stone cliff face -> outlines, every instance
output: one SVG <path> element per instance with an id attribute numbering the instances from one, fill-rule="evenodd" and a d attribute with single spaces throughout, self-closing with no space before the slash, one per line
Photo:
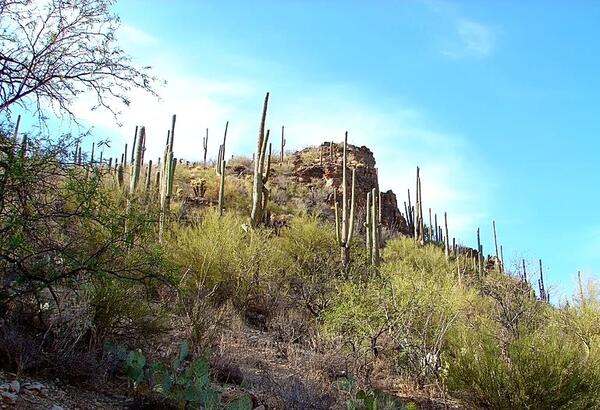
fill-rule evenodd
<path id="1" fill-rule="evenodd" d="M 327 201 L 333 205 L 333 190 L 337 188 L 339 197 L 341 193 L 343 144 L 332 144 L 327 142 L 317 147 L 310 147 L 295 153 L 293 159 L 293 176 L 297 182 L 331 191 Z M 372 152 L 365 146 L 360 147 L 348 144 L 347 149 L 348 154 L 347 159 L 348 167 L 356 170 L 356 221 L 364 220 L 367 193 L 378 187 L 378 183 L 376 163 Z M 381 193 L 382 211 L 382 222 L 385 227 L 394 232 L 405 234 L 410 234 L 405 218 L 398 208 L 396 194 L 389 190 Z M 347 178 L 350 178 L 350 171 Z"/>

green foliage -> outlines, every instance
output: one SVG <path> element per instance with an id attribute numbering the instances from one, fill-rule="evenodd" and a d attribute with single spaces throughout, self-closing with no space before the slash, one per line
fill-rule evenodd
<path id="1" fill-rule="evenodd" d="M 234 176 L 229 166 L 226 187 L 227 212 L 221 217 L 213 209 L 188 209 L 189 183 L 200 178 L 206 181 L 204 200 L 216 201 L 218 182 L 213 169 L 176 167 L 180 218 L 165 229 L 163 245 L 157 242 L 158 205 L 142 192 L 127 197 L 121 189 L 116 189 L 115 175 L 99 168 L 68 165 L 69 138 L 50 141 L 31 139 L 24 155 L 16 155 L 3 135 L 0 158 L 4 161 L 0 181 L 0 312 L 25 311 L 35 318 L 40 347 L 49 342 L 66 355 L 107 339 L 126 341 L 146 339 L 163 330 L 168 320 L 185 321 L 191 331 L 189 338 L 198 351 L 209 345 L 207 336 L 218 324 L 217 313 L 233 307 L 244 313 L 253 310 L 265 315 L 268 330 L 281 330 L 281 340 L 299 342 L 307 334 L 327 337 L 329 343 L 379 364 L 392 376 L 421 384 L 439 383 L 472 408 L 576 409 L 600 408 L 600 301 L 595 283 L 580 291 L 573 302 L 555 306 L 535 300 L 530 285 L 498 271 L 479 277 L 463 269 L 459 280 L 456 261 L 447 261 L 442 249 L 433 245 L 420 246 L 409 238 L 388 241 L 378 271 L 369 268 L 363 239 L 356 236 L 350 244 L 352 259 L 345 272 L 339 265 L 340 250 L 333 225 L 307 213 L 325 200 L 325 192 L 289 182 L 278 170 L 271 182 L 274 194 L 284 194 L 269 210 L 290 215 L 281 229 L 249 228 L 251 178 Z M 142 352 L 111 348 L 131 381 L 189 407 L 245 409 L 253 405 L 248 397 L 226 404 L 211 385 L 208 357 L 191 357 L 188 344 L 183 342 L 171 364 L 149 363 Z M 349 409 L 414 408 L 377 391 L 367 391 L 349 378 L 337 380 L 338 390 L 347 396 Z"/>
<path id="2" fill-rule="evenodd" d="M 135 382 L 133 383 L 139 384 L 143 381 L 144 377 L 144 369 L 146 362 L 144 355 L 139 350 L 134 350 L 129 353 L 126 360 L 126 372 L 129 378 Z"/>
<path id="3" fill-rule="evenodd" d="M 148 289 L 133 281 L 122 280 L 107 276 L 93 278 L 84 288 L 83 297 L 80 303 L 89 304 L 94 334 L 99 342 L 116 334 L 123 337 L 136 335 L 149 338 L 164 331 L 166 326 L 163 313 L 164 308 L 149 301 Z"/>
<path id="4" fill-rule="evenodd" d="M 447 358 L 450 364 L 446 383 L 451 391 L 467 403 L 477 408 L 512 409 L 516 408 L 539 409 L 582 409 L 597 408 L 600 404 L 600 375 L 598 371 L 600 364 L 597 358 L 585 356 L 582 345 L 563 332 L 553 327 L 539 330 L 529 335 L 523 336 L 503 346 L 499 346 L 496 337 L 488 334 L 482 329 L 464 331 L 456 344 L 455 353 Z"/>
<path id="5" fill-rule="evenodd" d="M 248 395 L 228 403 L 222 403 L 220 394 L 211 387 L 209 378 L 210 370 L 208 358 L 204 356 L 189 361 L 189 345 L 185 341 L 179 345 L 178 355 L 169 367 L 161 363 L 148 364 L 146 358 L 138 349 L 128 353 L 124 364 L 124 368 L 127 375 L 137 386 L 144 384 L 148 385 L 152 390 L 166 397 L 179 403 L 180 407 L 190 406 L 193 408 L 216 409 L 225 407 L 232 410 L 241 410 L 252 409 L 252 401 Z M 113 346 L 112 350 L 117 351 Z"/>
<path id="6" fill-rule="evenodd" d="M 453 266 L 447 263 L 442 251 L 433 247 L 419 247 L 410 239 L 389 241 L 385 254 L 385 262 L 381 267 L 381 276 L 362 283 L 348 282 L 339 287 L 339 291 L 324 317 L 323 328 L 332 337 L 341 336 L 355 346 L 387 359 L 395 368 L 398 374 L 423 382 L 439 377 L 442 367 L 439 357 L 446 343 L 449 331 L 467 309 L 473 296 L 458 285 L 453 277 Z"/>
<path id="7" fill-rule="evenodd" d="M 155 215 L 153 208 L 140 203 L 133 206 L 129 215 L 124 214 L 125 197 L 104 182 L 110 178 L 104 170 L 69 166 L 68 152 L 73 140 L 69 136 L 53 141 L 31 138 L 27 155 L 14 160 L 0 177 L 0 228 L 4 233 L 4 240 L 0 242 L 0 306 L 5 307 L 12 302 L 34 297 L 40 304 L 49 299 L 55 306 L 61 303 L 55 288 L 78 289 L 97 278 L 109 277 L 138 282 L 142 286 L 157 281 L 167 280 L 170 269 L 166 266 L 162 252 L 153 239 Z M 48 298 L 47 290 L 53 297 Z M 129 228 L 125 229 L 127 219 Z"/>
<path id="8" fill-rule="evenodd" d="M 357 398 L 347 401 L 347 410 L 404 410 L 408 408 L 400 400 L 395 398 L 392 396 L 380 391 L 372 391 L 368 392 L 360 390 L 356 395 Z"/>
<path id="9" fill-rule="evenodd" d="M 222 303 L 227 300 L 232 300 L 237 304 L 243 305 L 252 295 L 266 291 L 264 286 L 269 286 L 268 279 L 279 278 L 288 266 L 288 261 L 277 247 L 276 242 L 267 230 L 257 229 L 247 229 L 245 219 L 226 212 L 221 218 L 216 211 L 210 210 L 199 215 L 189 226 L 173 226 L 173 235 L 176 240 L 168 241 L 168 249 L 173 261 L 185 274 L 180 279 L 180 290 L 186 295 L 195 296 L 200 289 L 210 289 L 215 303 Z"/>
<path id="10" fill-rule="evenodd" d="M 597 326 L 600 311 L 591 299 L 590 303 L 576 306 L 551 307 L 532 298 L 528 286 L 503 275 L 490 275 L 482 284 L 482 302 L 472 316 L 455 329 L 444 358 L 448 362 L 446 381 L 449 390 L 468 404 L 477 408 L 511 409 L 516 408 L 539 409 L 580 409 L 597 408 L 600 404 L 600 356 L 598 352 L 600 333 Z"/>
<path id="11" fill-rule="evenodd" d="M 318 315 L 328 306 L 332 292 L 340 277 L 339 248 L 336 241 L 334 227 L 330 225 L 324 224 L 314 217 L 299 217 L 292 219 L 289 228 L 282 232 L 280 240 L 280 248 L 290 261 L 289 268 L 285 271 L 288 285 L 295 301 L 309 309 L 314 315 Z"/>

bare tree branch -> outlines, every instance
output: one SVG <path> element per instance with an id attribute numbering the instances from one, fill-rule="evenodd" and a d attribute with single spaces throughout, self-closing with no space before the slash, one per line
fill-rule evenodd
<path id="1" fill-rule="evenodd" d="M 66 114 L 75 121 L 76 117 L 72 107 L 75 101 L 85 93 L 93 96 L 94 103 L 91 109 L 103 108 L 113 114 L 117 120 L 123 106 L 129 106 L 129 93 L 134 89 L 142 89 L 156 96 L 154 89 L 157 79 L 151 74 L 150 67 L 137 68 L 132 63 L 131 58 L 118 46 L 115 35 L 120 23 L 119 18 L 109 10 L 115 0 L 49 0 L 45 1 L 17 0 L 0 0 L 0 114 L 8 114 L 16 106 L 32 110 L 41 118 L 43 109 L 50 109 L 59 114 Z"/>

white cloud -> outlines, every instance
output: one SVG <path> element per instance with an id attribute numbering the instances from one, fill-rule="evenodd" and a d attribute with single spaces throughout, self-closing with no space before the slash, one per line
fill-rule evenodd
<path id="1" fill-rule="evenodd" d="M 481 56 L 488 56 L 493 50 L 493 35 L 491 29 L 483 24 L 468 20 L 462 19 L 458 24 L 457 31 L 464 47 L 465 53 Z"/>
<path id="2" fill-rule="evenodd" d="M 141 45 L 145 46 L 159 43 L 158 39 L 150 34 L 130 25 L 122 24 L 119 28 L 117 34 L 120 41 L 127 45 Z"/>
<path id="3" fill-rule="evenodd" d="M 447 42 L 446 46 L 442 50 L 443 54 L 453 58 L 476 57 L 482 58 L 491 55 L 494 50 L 495 37 L 492 28 L 481 23 L 462 18 L 455 23 L 454 33 Z"/>

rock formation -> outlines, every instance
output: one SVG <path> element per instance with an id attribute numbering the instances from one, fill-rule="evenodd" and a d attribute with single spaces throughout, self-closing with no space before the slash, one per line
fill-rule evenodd
<path id="1" fill-rule="evenodd" d="M 293 176 L 297 182 L 329 190 L 338 189 L 341 193 L 342 169 L 342 145 L 326 142 L 317 147 L 309 147 L 295 153 L 293 157 Z M 376 164 L 373 154 L 366 146 L 355 146 L 348 143 L 348 167 L 356 169 L 356 203 L 358 220 L 364 219 L 364 215 L 366 204 L 366 195 L 374 188 L 378 188 L 378 182 Z M 382 223 L 390 231 L 405 234 L 410 234 L 405 218 L 398 208 L 397 199 L 393 191 L 389 190 L 381 193 L 382 211 Z M 332 193 L 328 198 L 328 203 L 334 202 Z"/>

